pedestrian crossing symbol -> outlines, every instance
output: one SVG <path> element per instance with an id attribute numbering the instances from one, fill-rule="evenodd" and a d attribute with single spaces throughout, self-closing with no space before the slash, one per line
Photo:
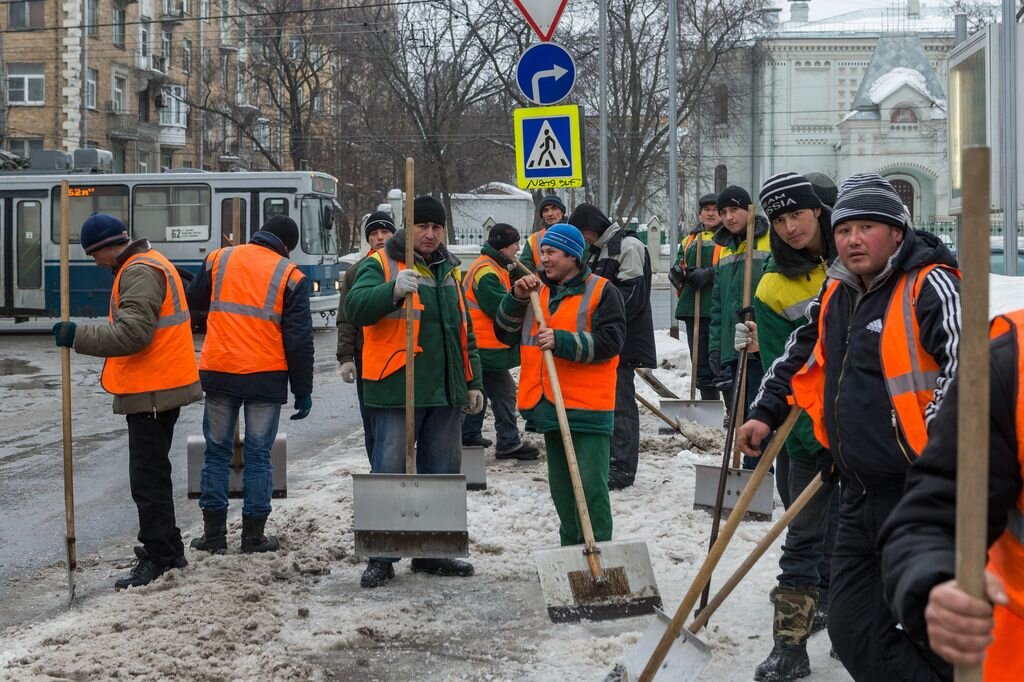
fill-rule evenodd
<path id="1" fill-rule="evenodd" d="M 517 185 L 523 189 L 551 189 L 577 187 L 583 187 L 583 154 L 580 123 L 581 119 L 581 108 L 577 105 L 519 108 L 514 111 L 514 131 L 517 167 Z"/>

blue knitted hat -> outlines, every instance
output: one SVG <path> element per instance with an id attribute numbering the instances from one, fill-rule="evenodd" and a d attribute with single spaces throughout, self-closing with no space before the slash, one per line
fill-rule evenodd
<path id="1" fill-rule="evenodd" d="M 94 213 L 83 223 L 80 233 L 80 242 L 87 256 L 94 252 L 107 246 L 126 243 L 130 241 L 126 225 L 116 217 L 105 214 Z"/>
<path id="2" fill-rule="evenodd" d="M 581 232 L 570 224 L 559 223 L 547 228 L 541 241 L 540 246 L 548 245 L 559 249 L 576 258 L 577 262 L 582 266 L 584 258 L 585 242 Z"/>

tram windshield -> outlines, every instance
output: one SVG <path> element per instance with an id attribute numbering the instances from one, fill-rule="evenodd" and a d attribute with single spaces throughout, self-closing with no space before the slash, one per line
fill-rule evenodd
<path id="1" fill-rule="evenodd" d="M 329 198 L 317 197 L 304 197 L 301 201 L 301 238 L 302 250 L 307 253 L 319 255 L 330 254 L 337 254 L 337 240 L 335 235 L 333 221 L 334 215 L 333 204 Z"/>

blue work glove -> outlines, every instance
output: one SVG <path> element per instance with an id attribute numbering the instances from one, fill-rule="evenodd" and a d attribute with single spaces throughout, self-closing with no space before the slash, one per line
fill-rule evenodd
<path id="1" fill-rule="evenodd" d="M 72 348 L 75 336 L 76 328 L 76 323 L 72 322 L 58 322 L 52 326 L 52 333 L 54 334 L 56 346 Z"/>
<path id="2" fill-rule="evenodd" d="M 292 420 L 300 420 L 307 417 L 312 407 L 312 400 L 311 396 L 295 397 L 294 409 L 299 410 L 289 418 Z"/>

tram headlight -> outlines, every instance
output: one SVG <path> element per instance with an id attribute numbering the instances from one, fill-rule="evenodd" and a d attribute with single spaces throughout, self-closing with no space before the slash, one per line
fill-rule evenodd
<path id="1" fill-rule="evenodd" d="M 315 279 L 312 283 L 312 290 L 315 294 L 316 293 L 320 291 L 320 282 L 316 280 Z"/>
<path id="2" fill-rule="evenodd" d="M 334 284 L 334 288 L 336 291 L 340 291 L 341 285 L 341 281 L 337 279 L 335 279 L 333 283 Z"/>

